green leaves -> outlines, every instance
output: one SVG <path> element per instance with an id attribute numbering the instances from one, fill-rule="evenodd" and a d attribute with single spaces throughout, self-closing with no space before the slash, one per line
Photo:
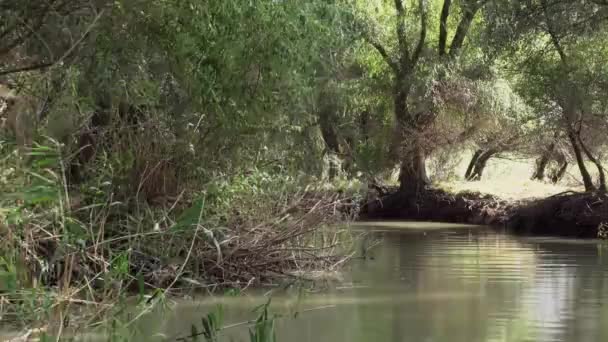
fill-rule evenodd
<path id="1" fill-rule="evenodd" d="M 211 342 L 220 342 L 219 334 L 223 327 L 224 316 L 223 309 L 223 305 L 217 305 L 215 310 L 209 313 L 205 316 L 201 318 L 201 329 L 200 331 L 196 324 L 192 324 L 191 327 L 190 336 L 178 339 L 180 341 L 190 341 L 194 342 L 198 341 Z"/>
<path id="2" fill-rule="evenodd" d="M 259 313 L 258 318 L 256 319 L 253 327 L 249 329 L 250 342 L 276 342 L 275 322 L 276 316 L 269 314 L 269 307 L 271 302 L 271 298 L 270 296 L 267 302 L 255 308 L 253 311 Z"/>
<path id="3" fill-rule="evenodd" d="M 13 292 L 18 289 L 18 285 L 16 265 L 9 260 L 7 260 L 4 256 L 0 256 L 0 293 L 7 292 Z"/>

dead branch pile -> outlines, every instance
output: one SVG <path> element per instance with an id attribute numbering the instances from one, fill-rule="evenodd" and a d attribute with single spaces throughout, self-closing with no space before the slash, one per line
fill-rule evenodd
<path id="1" fill-rule="evenodd" d="M 298 271 L 325 270 L 331 268 L 344 258 L 340 237 L 342 231 L 334 229 L 323 230 L 321 228 L 355 218 L 354 201 L 338 194 L 315 192 L 307 192 L 296 198 L 272 215 L 273 219 L 260 222 L 244 221 L 238 218 L 223 230 L 211 231 L 203 226 L 195 227 L 196 232 L 187 236 L 192 240 L 185 244 L 188 248 L 181 248 L 182 256 L 178 262 L 166 265 L 156 262 L 150 264 L 159 266 L 155 268 L 145 267 L 149 270 L 145 275 L 145 279 L 156 286 L 167 286 L 179 279 L 185 279 L 207 286 L 221 285 L 242 286 L 269 282 Z M 132 263 L 133 269 L 143 266 Z"/>
<path id="2" fill-rule="evenodd" d="M 87 246 L 79 246 L 61 241 L 62 236 L 49 234 L 44 227 L 31 225 L 26 228 L 24 236 L 16 236 L 10 226 L 4 227 L 5 242 L 10 241 L 20 244 L 21 258 L 29 270 L 22 270 L 45 287 L 57 287 L 61 289 L 83 289 L 97 288 L 96 295 L 107 296 L 107 289 L 116 290 L 127 288 L 136 290 L 142 279 L 147 287 L 157 288 L 228 287 L 240 287 L 263 284 L 291 274 L 319 270 L 327 270 L 342 263 L 345 253 L 341 244 L 341 235 L 345 231 L 338 229 L 321 229 L 328 226 L 354 219 L 357 209 L 357 203 L 343 194 L 318 191 L 306 191 L 289 197 L 280 204 L 268 205 L 269 211 L 258 218 L 233 215 L 223 227 L 212 226 L 203 220 L 184 228 L 174 230 L 170 225 L 165 229 L 152 229 L 146 232 L 132 233 L 106 232 L 103 239 Z"/>

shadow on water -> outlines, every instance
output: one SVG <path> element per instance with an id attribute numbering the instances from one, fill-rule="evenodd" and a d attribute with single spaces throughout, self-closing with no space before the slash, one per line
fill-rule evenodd
<path id="1" fill-rule="evenodd" d="M 579 241 L 560 239 L 518 237 L 476 226 L 390 222 L 358 224 L 357 229 L 369 229 L 373 238 L 379 242 L 370 252 L 370 258 L 356 259 L 344 270 L 345 285 L 326 292 L 306 295 L 300 302 L 295 296 L 279 295 L 273 299 L 272 311 L 285 314 L 298 310 L 304 311 L 295 319 L 288 318 L 277 321 L 277 341 L 304 342 L 381 341 L 608 341 L 608 306 L 602 304 L 608 301 L 608 247 L 598 241 Z M 145 323 L 170 336 L 186 332 L 220 300 L 224 306 L 226 323 L 244 321 L 254 317 L 250 309 L 266 300 L 260 296 L 246 296 L 211 300 L 185 301 L 161 320 L 161 324 Z M 226 330 L 225 340 L 246 341 L 247 332 L 245 327 Z"/>

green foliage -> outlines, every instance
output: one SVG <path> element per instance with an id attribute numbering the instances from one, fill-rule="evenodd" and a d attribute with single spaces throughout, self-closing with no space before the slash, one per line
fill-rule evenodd
<path id="1" fill-rule="evenodd" d="M 258 312 L 258 318 L 256 319 L 253 327 L 249 329 L 250 342 L 276 342 L 275 323 L 276 316 L 269 314 L 269 308 L 271 301 L 270 297 L 267 302 L 263 304 L 253 311 Z"/>
<path id="2" fill-rule="evenodd" d="M 608 7 L 597 1 L 536 0 L 532 1 L 453 1 L 445 26 L 440 22 L 444 0 L 403 0 L 404 13 L 398 13 L 398 1 L 297 0 L 221 1 L 74 1 L 47 14 L 36 2 L 13 1 L 4 5 L 6 20 L 0 21 L 2 73 L 38 117 L 33 147 L 17 146 L 17 134 L 3 111 L 0 144 L 0 290 L 10 293 L 16 312 L 29 320 L 45 316 L 52 300 L 45 286 L 69 291 L 74 285 L 89 302 L 123 297 L 128 289 L 137 288 L 141 313 L 152 308 L 144 293 L 151 287 L 172 287 L 185 276 L 202 285 L 199 273 L 222 268 L 218 263 L 231 243 L 260 227 L 282 233 L 303 199 L 314 190 L 345 193 L 361 191 L 370 177 L 391 175 L 409 143 L 416 142 L 430 160 L 435 178 L 454 179 L 459 152 L 471 148 L 492 148 L 500 152 L 536 154 L 549 139 L 563 139 L 564 120 L 573 122 L 593 155 L 605 158 L 608 103 L 608 45 L 605 15 Z M 252 341 L 274 341 L 274 318 L 267 303 L 259 309 L 259 316 L 250 332 Z M 208 314 L 192 333 L 214 341 L 223 321 L 221 314 Z M 118 338 L 125 338 L 137 318 L 118 310 L 109 324 Z M 396 119 L 395 94 L 407 92 L 405 117 Z M 468 28 L 463 44 L 452 55 L 453 39 L 462 28 Z M 447 52 L 439 52 L 441 27 L 447 28 Z M 310 215 L 294 220 L 299 226 L 310 224 Z M 0 109 L 8 108 L 9 99 L 0 99 Z M 204 281 L 220 282 L 215 275 Z"/>

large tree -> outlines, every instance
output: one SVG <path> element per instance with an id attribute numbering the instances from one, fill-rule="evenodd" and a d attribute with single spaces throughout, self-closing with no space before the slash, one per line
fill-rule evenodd
<path id="1" fill-rule="evenodd" d="M 393 14 L 383 16 L 384 22 L 371 24 L 366 31 L 365 38 L 378 52 L 390 69 L 393 83 L 393 97 L 396 134 L 392 151 L 400 163 L 400 174 L 399 178 L 401 190 L 408 191 L 418 191 L 430 184 L 426 171 L 426 161 L 430 151 L 425 133 L 434 123 L 438 115 L 437 111 L 429 101 L 420 101 L 423 94 L 432 93 L 433 89 L 417 89 L 415 83 L 434 64 L 446 64 L 458 58 L 476 15 L 486 2 L 485 0 L 465 0 L 454 3 L 450 0 L 445 0 L 441 3 L 439 16 L 432 12 L 439 3 L 424 1 L 393 0 L 392 4 Z M 390 35 L 385 35 L 385 42 L 377 32 L 377 25 L 392 25 L 394 32 Z M 436 27 L 436 41 L 431 42 L 429 32 L 434 31 L 431 27 Z M 381 6 L 379 2 L 371 2 L 377 7 L 375 11 L 387 11 L 377 8 Z M 433 86 L 427 83 L 428 88 Z"/>
<path id="2" fill-rule="evenodd" d="M 597 148 L 602 142 L 598 140 L 597 131 L 607 119 L 603 93 L 606 76 L 605 66 L 608 61 L 608 53 L 605 51 L 608 13 L 608 7 L 603 2 L 590 0 L 572 2 L 561 0 L 538 0 L 525 2 L 511 1 L 508 10 L 510 14 L 505 18 L 510 18 L 508 31 L 513 33 L 516 38 L 511 45 L 517 58 L 517 73 L 523 73 L 519 80 L 521 93 L 526 96 L 553 129 L 562 130 L 569 141 L 586 190 L 606 190 L 606 176 Z M 587 165 L 588 160 L 596 166 L 599 179 L 598 186 L 595 185 Z"/>

